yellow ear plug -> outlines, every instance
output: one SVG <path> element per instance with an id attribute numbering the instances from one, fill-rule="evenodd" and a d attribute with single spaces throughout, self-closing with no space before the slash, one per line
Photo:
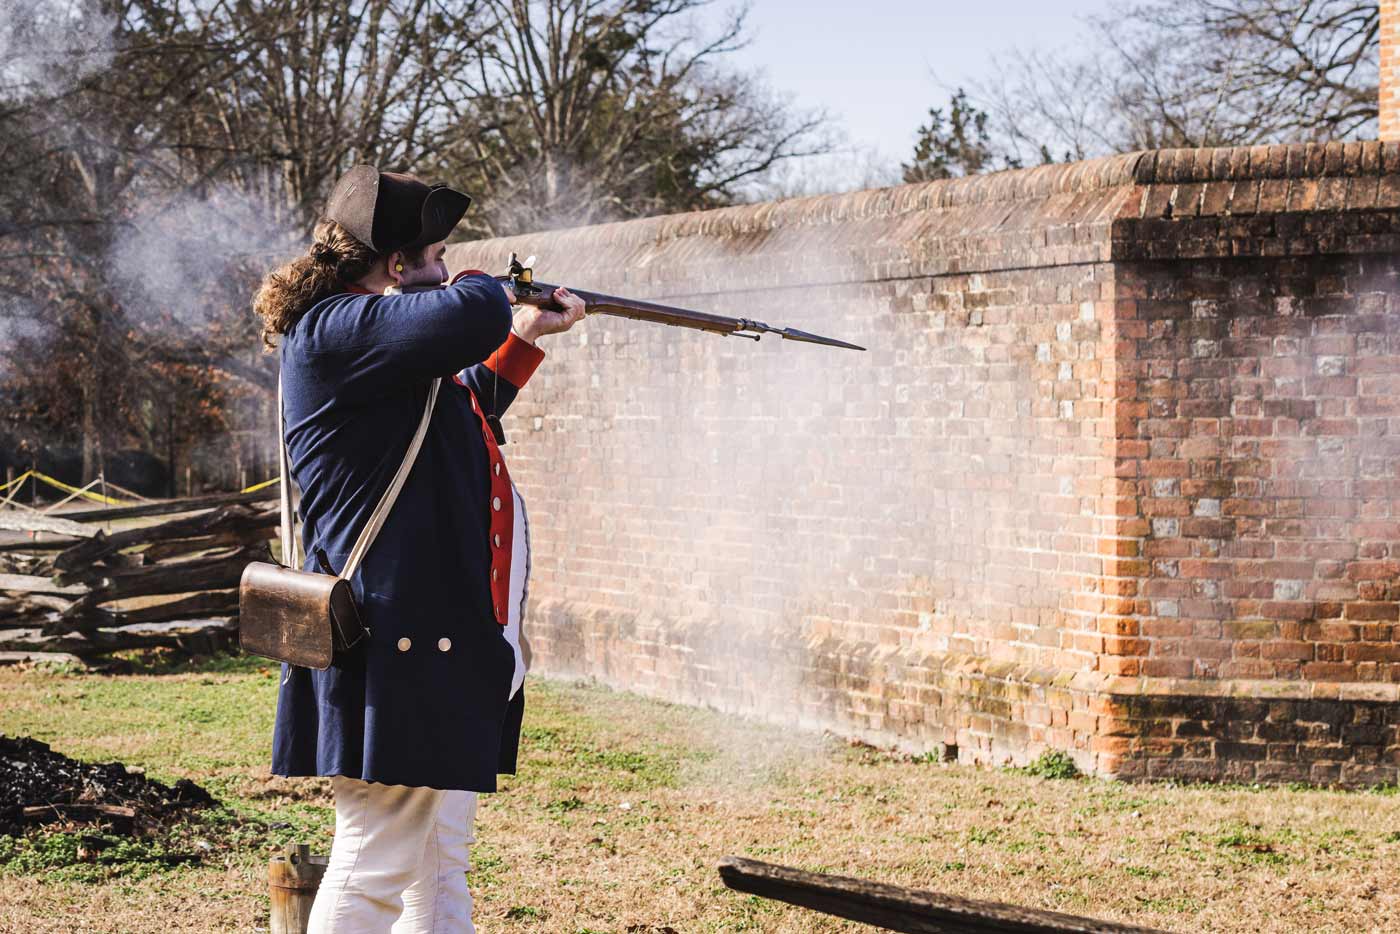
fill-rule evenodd
<path id="1" fill-rule="evenodd" d="M 400 272 L 402 272 L 404 268 L 402 264 L 396 264 L 395 269 L 395 271 Z"/>

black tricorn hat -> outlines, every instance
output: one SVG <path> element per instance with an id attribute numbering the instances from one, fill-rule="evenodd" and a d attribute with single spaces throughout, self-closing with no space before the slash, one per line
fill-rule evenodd
<path id="1" fill-rule="evenodd" d="M 357 240 L 381 254 L 420 247 L 446 238 L 462 217 L 472 200 L 468 195 L 442 185 L 430 186 L 409 175 L 378 171 L 373 165 L 355 165 L 339 179 L 331 195 L 324 216 L 346 228 Z"/>

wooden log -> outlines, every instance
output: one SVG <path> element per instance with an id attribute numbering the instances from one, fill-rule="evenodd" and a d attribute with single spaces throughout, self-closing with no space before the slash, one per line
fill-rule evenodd
<path id="1" fill-rule="evenodd" d="M 115 519 L 193 512 L 233 503 L 251 504 L 276 500 L 280 494 L 275 486 L 251 493 L 231 493 L 167 500 L 131 506 L 69 512 L 64 513 L 65 518 L 74 521 L 94 522 Z"/>
<path id="2" fill-rule="evenodd" d="M 0 590 L 17 594 L 43 594 L 80 596 L 88 590 L 85 586 L 57 583 L 50 578 L 32 575 L 0 574 Z"/>
<path id="3" fill-rule="evenodd" d="M 67 633 L 59 635 L 46 635 L 39 629 L 0 631 L 0 651 L 45 652 L 66 652 L 83 658 L 129 649 L 178 648 L 207 654 L 230 646 L 236 641 L 237 625 L 233 619 L 210 619 L 206 620 L 187 620 L 112 629 L 101 629 L 86 633 Z"/>
<path id="4" fill-rule="evenodd" d="M 0 656 L 0 665 L 7 665 L 27 663 L 34 663 L 69 664 L 83 667 L 87 667 L 85 663 L 75 655 L 69 653 L 53 652 L 19 651 L 1 651 Z"/>
<path id="5" fill-rule="evenodd" d="M 147 563 L 166 561 L 172 558 L 231 546 L 254 545 L 260 542 L 271 541 L 277 537 L 276 518 L 272 524 L 266 527 L 241 531 L 227 531 L 212 535 L 169 542 L 157 542 L 145 548 L 139 553 Z"/>
<path id="6" fill-rule="evenodd" d="M 75 601 L 55 596 L 36 594 L 28 594 L 23 600 L 10 602 L 0 611 L 0 629 L 21 628 L 44 625 L 62 617 L 73 605 Z"/>
<path id="7" fill-rule="evenodd" d="M 228 531 L 238 532 L 259 531 L 277 525 L 280 517 L 276 511 L 260 511 L 244 505 L 235 504 L 157 524 L 110 534 L 100 533 L 90 539 L 73 545 L 54 558 L 54 567 L 60 571 L 70 571 L 84 568 L 126 548 L 155 543 L 170 543 L 180 539 L 207 537 L 212 534 Z"/>
<path id="8" fill-rule="evenodd" d="M 238 613 L 239 598 L 237 589 L 203 591 L 181 599 L 139 609 L 118 611 L 117 615 L 123 625 L 141 624 L 172 621 L 182 619 L 222 616 L 234 616 Z"/>
<path id="9" fill-rule="evenodd" d="M 62 538 L 51 538 L 38 541 L 24 540 L 20 541 L 0 543 L 0 553 L 14 552 L 27 553 L 38 553 L 54 551 L 61 551 L 70 547 L 75 543 L 72 538 L 64 537 Z"/>
<path id="10" fill-rule="evenodd" d="M 271 561 L 271 554 L 267 546 L 240 548 L 231 554 L 220 554 L 188 561 L 126 569 L 93 568 L 70 576 L 92 587 L 89 595 L 96 604 L 138 596 L 187 593 L 236 587 L 247 564 L 253 561 Z"/>
<path id="11" fill-rule="evenodd" d="M 128 610 L 116 610 L 93 606 L 88 613 L 60 618 L 42 627 L 45 635 L 58 635 L 69 632 L 87 632 L 96 629 L 165 622 L 195 618 L 236 616 L 239 608 L 238 590 L 232 589 L 203 592 L 151 606 Z"/>
<path id="12" fill-rule="evenodd" d="M 921 934 L 1156 934 L 1164 932 L 995 902 L 973 900 L 848 877 L 816 873 L 735 857 L 726 857 L 719 866 L 719 874 L 727 887 L 889 930 Z"/>
<path id="13" fill-rule="evenodd" d="M 60 517 L 38 513 L 0 511 L 0 530 L 22 532 L 48 532 L 83 539 L 92 537 L 98 533 L 98 529 L 84 525 L 69 516 Z"/>
<path id="14" fill-rule="evenodd" d="M 86 599 L 80 603 L 76 603 L 58 614 L 50 614 L 38 625 L 45 636 L 89 632 L 102 628 L 110 628 L 122 625 L 125 621 L 117 614 L 107 609 L 95 605 L 93 601 Z"/>
<path id="15" fill-rule="evenodd" d="M 16 615 L 41 611 L 62 611 L 68 608 L 73 601 L 62 596 L 37 593 L 8 595 L 0 601 L 0 619 L 8 618 L 12 615 Z"/>
<path id="16" fill-rule="evenodd" d="M 73 602 L 65 597 L 41 594 L 29 594 L 26 599 L 26 603 L 33 607 L 56 612 L 62 612 L 70 606 Z"/>
<path id="17" fill-rule="evenodd" d="M 49 804 L 24 806 L 21 810 L 21 819 L 28 822 L 45 822 L 69 818 L 84 820 L 103 818 L 123 823 L 134 822 L 136 815 L 135 809 L 129 806 L 92 803 Z"/>

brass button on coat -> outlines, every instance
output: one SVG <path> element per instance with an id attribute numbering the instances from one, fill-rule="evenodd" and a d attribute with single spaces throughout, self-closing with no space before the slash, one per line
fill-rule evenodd
<path id="1" fill-rule="evenodd" d="M 501 497 L 493 497 L 492 504 L 492 508 L 496 511 L 500 511 L 502 504 Z"/>
<path id="2" fill-rule="evenodd" d="M 397 647 L 400 652 L 407 652 L 411 647 L 411 639 L 404 637 L 397 640 Z"/>
<path id="3" fill-rule="evenodd" d="M 441 652 L 448 652 L 451 648 L 451 640 L 445 637 L 438 640 L 437 646 Z"/>
<path id="4" fill-rule="evenodd" d="M 495 533 L 493 536 L 493 542 L 495 547 L 500 548 L 502 542 L 500 533 Z"/>

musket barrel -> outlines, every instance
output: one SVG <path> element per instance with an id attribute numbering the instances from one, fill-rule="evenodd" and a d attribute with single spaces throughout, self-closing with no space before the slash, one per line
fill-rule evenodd
<path id="1" fill-rule="evenodd" d="M 587 313 L 608 315 L 729 335 L 736 335 L 757 340 L 763 333 L 772 333 L 785 339 L 862 351 L 865 347 L 790 328 L 775 328 L 763 322 L 708 313 L 640 300 L 620 297 L 579 289 L 569 289 L 572 293 L 584 301 Z M 554 293 L 560 287 L 521 277 L 518 285 L 512 276 L 500 277 L 505 282 L 516 287 L 517 301 L 549 310 L 560 310 L 561 306 L 554 300 Z M 512 256 L 512 270 L 521 269 Z"/>
<path id="2" fill-rule="evenodd" d="M 570 289 L 572 293 L 583 299 L 588 312 L 711 331 L 716 333 L 729 334 L 739 329 L 741 322 L 733 318 L 639 300 L 625 298 L 579 289 Z M 558 308 L 553 299 L 553 293 L 557 286 L 541 283 L 535 284 L 541 290 L 537 295 L 521 297 L 521 301 L 547 308 Z"/>

